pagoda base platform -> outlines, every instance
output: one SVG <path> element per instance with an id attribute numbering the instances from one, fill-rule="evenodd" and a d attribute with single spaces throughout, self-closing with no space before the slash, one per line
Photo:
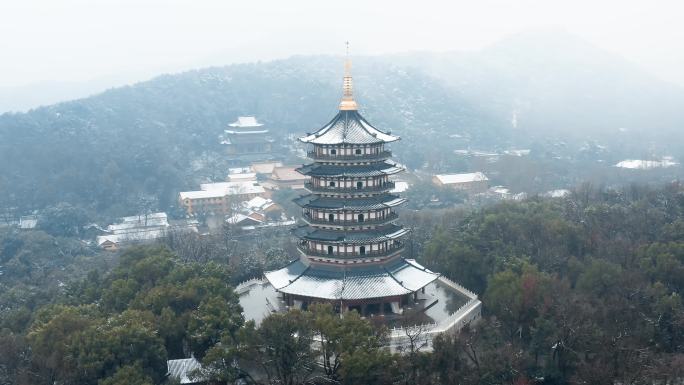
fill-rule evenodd
<path id="1" fill-rule="evenodd" d="M 401 306 L 410 300 L 409 296 L 419 291 L 437 279 L 440 275 L 427 269 L 412 259 L 396 258 L 385 262 L 361 264 L 347 266 L 336 264 L 323 264 L 307 262 L 303 259 L 296 260 L 281 269 L 265 272 L 265 277 L 276 290 L 284 294 L 289 306 L 301 307 L 314 302 L 328 302 L 339 305 L 341 311 L 346 311 L 350 306 L 362 313 L 361 306 L 367 304 L 397 303 Z"/>
<path id="2" fill-rule="evenodd" d="M 381 302 L 372 302 L 368 301 L 360 307 L 350 307 L 354 310 L 360 311 L 361 315 L 375 324 L 384 325 L 390 328 L 390 348 L 399 350 L 405 340 L 407 331 L 418 328 L 425 336 L 426 349 L 430 350 L 432 337 L 438 333 L 459 331 L 463 326 L 480 319 L 481 313 L 481 304 L 477 295 L 444 277 L 439 277 L 421 290 L 408 296 L 411 300 L 404 303 L 400 314 Z M 292 303 L 283 292 L 279 292 L 265 279 L 255 279 L 241 284 L 236 288 L 244 313 L 245 319 L 254 321 L 258 324 L 271 313 L 284 312 L 297 307 L 287 303 Z"/>

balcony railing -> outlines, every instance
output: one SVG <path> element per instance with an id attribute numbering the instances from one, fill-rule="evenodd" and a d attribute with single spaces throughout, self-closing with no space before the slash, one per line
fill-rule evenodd
<path id="1" fill-rule="evenodd" d="M 318 250 L 308 249 L 300 245 L 297 246 L 299 251 L 308 256 L 320 257 L 337 258 L 349 259 L 358 258 L 381 257 L 392 255 L 402 250 L 404 246 L 402 242 L 397 242 L 388 249 L 384 250 L 367 251 L 363 254 L 356 252 L 339 252 L 341 253 L 334 252 L 330 254 L 325 250 Z"/>
<path id="2" fill-rule="evenodd" d="M 346 220 L 338 220 L 336 219 L 332 221 L 322 218 L 314 218 L 309 215 L 305 214 L 301 217 L 310 224 L 317 225 L 340 226 L 352 226 L 375 225 L 384 224 L 398 219 L 398 214 L 393 212 L 389 214 L 382 218 L 367 218 L 363 221 L 358 221 L 358 216 L 354 219 Z"/>
<path id="3" fill-rule="evenodd" d="M 375 186 L 364 186 L 360 188 L 356 187 L 323 186 L 314 186 L 310 181 L 304 184 L 305 188 L 314 193 L 333 194 L 337 193 L 342 194 L 346 194 L 355 193 L 360 194 L 367 193 L 380 192 L 388 190 L 391 190 L 395 188 L 395 182 L 386 182 L 383 184 Z"/>
<path id="4" fill-rule="evenodd" d="M 353 161 L 357 160 L 361 161 L 374 160 L 380 160 L 390 158 L 392 155 L 391 151 L 385 150 L 377 153 L 369 154 L 336 155 L 326 154 L 319 154 L 314 151 L 307 152 L 307 156 L 313 160 L 324 161 Z"/>

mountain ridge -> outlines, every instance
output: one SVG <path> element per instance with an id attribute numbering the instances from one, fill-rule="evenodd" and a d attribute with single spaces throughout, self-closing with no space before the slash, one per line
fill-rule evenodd
<path id="1" fill-rule="evenodd" d="M 209 177 L 190 166 L 207 154 L 219 159 L 222 149 L 217 138 L 225 126 L 239 115 L 256 115 L 279 138 L 315 130 L 333 117 L 341 94 L 342 60 L 338 56 L 296 56 L 281 60 L 205 68 L 160 76 L 134 85 L 111 89 L 93 96 L 34 109 L 26 113 L 0 114 L 0 161 L 14 166 L 0 170 L 0 190 L 25 211 L 62 201 L 84 202 L 96 212 L 110 209 L 117 213 L 152 198 L 162 208 L 173 206 L 178 190 L 186 189 Z M 374 57 L 355 57 L 353 70 L 356 96 L 363 114 L 378 128 L 394 132 L 405 138 L 394 146 L 395 153 L 411 168 L 448 161 L 455 148 L 543 148 L 551 143 L 574 142 L 580 147 L 587 141 L 610 142 L 625 155 L 654 143 L 670 152 L 683 153 L 681 136 L 672 137 L 682 126 L 684 115 L 677 107 L 684 102 L 682 89 L 662 86 L 610 55 L 619 64 L 598 60 L 580 40 L 578 51 L 563 60 L 541 52 L 535 57 L 515 49 L 529 39 L 505 45 L 515 56 L 490 47 L 484 56 L 480 53 L 454 53 L 437 57 L 420 54 Z M 516 63 L 541 62 L 533 69 Z M 451 69 L 441 75 L 435 68 Z M 592 66 L 576 64 L 583 61 L 596 64 Z M 557 52 L 569 50 L 561 46 Z"/>

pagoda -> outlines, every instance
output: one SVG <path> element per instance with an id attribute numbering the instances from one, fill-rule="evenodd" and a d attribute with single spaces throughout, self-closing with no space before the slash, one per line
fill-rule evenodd
<path id="1" fill-rule="evenodd" d="M 255 159 L 270 158 L 267 155 L 271 153 L 274 140 L 269 135 L 269 130 L 263 127 L 263 124 L 258 122 L 254 116 L 240 116 L 235 122 L 228 124 L 229 128 L 225 129 L 221 143 L 226 145 L 226 151 L 230 159 L 250 161 Z"/>
<path id="2" fill-rule="evenodd" d="M 294 200 L 302 209 L 303 225 L 292 230 L 298 241 L 299 257 L 281 269 L 264 273 L 266 278 L 288 307 L 303 308 L 314 302 L 330 302 L 339 313 L 353 309 L 363 314 L 401 314 L 405 306 L 413 303 L 426 286 L 438 279 L 440 275 L 425 268 L 413 260 L 404 258 L 404 239 L 409 231 L 397 223 L 398 217 L 395 209 L 407 200 L 390 192 L 395 187 L 389 176 L 404 171 L 404 167 L 392 161 L 388 144 L 397 141 L 399 137 L 375 128 L 360 114 L 354 98 L 350 63 L 347 59 L 343 84 L 343 94 L 338 113 L 331 121 L 315 132 L 299 138 L 301 142 L 311 145 L 308 157 L 314 161 L 296 170 L 310 178 L 305 186 L 310 193 Z"/>

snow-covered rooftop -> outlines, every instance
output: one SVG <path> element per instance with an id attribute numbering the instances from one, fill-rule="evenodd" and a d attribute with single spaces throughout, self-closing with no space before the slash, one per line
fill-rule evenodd
<path id="1" fill-rule="evenodd" d="M 217 198 L 221 198 L 227 195 L 224 191 L 218 190 L 212 190 L 208 191 L 201 190 L 197 191 L 188 191 L 179 193 L 181 200 L 190 199 L 202 199 Z"/>
<path id="2" fill-rule="evenodd" d="M 101 245 L 107 241 L 114 243 L 130 242 L 152 240 L 162 238 L 166 235 L 166 229 L 155 227 L 157 228 L 138 228 L 133 231 L 111 234 L 99 236 L 96 238 L 98 246 Z"/>
<path id="3" fill-rule="evenodd" d="M 267 199 L 260 196 L 258 196 L 253 198 L 248 201 L 244 202 L 244 206 L 249 209 L 252 210 L 262 210 L 274 204 L 272 200 L 271 199 Z"/>
<path id="4" fill-rule="evenodd" d="M 229 195 L 261 194 L 265 192 L 265 189 L 255 181 L 235 181 L 231 182 L 223 182 L 200 184 L 201 191 L 192 191 L 180 192 L 180 197 L 182 200 L 187 199 L 196 199 L 219 198 Z"/>
<path id="5" fill-rule="evenodd" d="M 251 171 L 252 170 L 248 167 L 235 167 L 233 168 L 229 168 L 229 173 L 230 175 L 237 174 L 250 173 Z"/>
<path id="6" fill-rule="evenodd" d="M 238 174 L 230 174 L 228 177 L 229 181 L 233 182 L 242 181 L 255 181 L 256 179 L 256 173 L 240 173 Z"/>
<path id="7" fill-rule="evenodd" d="M 504 186 L 493 186 L 495 187 L 491 187 L 489 190 L 493 193 L 501 195 L 505 195 L 510 194 L 510 189 Z"/>
<path id="8" fill-rule="evenodd" d="M 164 227 L 169 225 L 168 222 L 167 214 L 163 212 L 156 212 L 158 213 L 142 214 L 120 218 L 119 223 L 109 225 L 107 228 L 108 231 L 119 231 L 139 227 L 148 227 L 159 226 Z"/>
<path id="9" fill-rule="evenodd" d="M 489 179 L 481 172 L 476 172 L 474 173 L 448 174 L 439 174 L 434 176 L 443 184 L 453 184 L 474 182 L 481 181 L 486 181 Z"/>
<path id="10" fill-rule="evenodd" d="M 262 124 L 257 122 L 256 118 L 253 116 L 241 116 L 233 123 L 229 124 L 229 126 L 234 127 L 259 127 L 264 125 Z"/>
<path id="11" fill-rule="evenodd" d="M 616 164 L 615 167 L 629 169 L 642 169 L 667 168 L 680 164 L 670 157 L 664 157 L 660 160 L 644 160 L 630 159 L 621 161 Z"/>
<path id="12" fill-rule="evenodd" d="M 555 190 L 551 190 L 546 192 L 544 195 L 548 197 L 555 198 L 562 198 L 567 196 L 571 194 L 571 191 L 567 189 L 557 189 Z"/>
<path id="13" fill-rule="evenodd" d="M 168 376 L 180 382 L 180 384 L 192 384 L 204 381 L 202 379 L 192 379 L 189 377 L 192 372 L 193 371 L 202 367 L 198 360 L 193 357 L 190 358 L 184 359 L 167 360 L 167 364 Z"/>
<path id="14" fill-rule="evenodd" d="M 526 156 L 530 155 L 531 151 L 530 149 L 511 149 L 513 150 L 508 150 L 504 151 L 504 154 L 508 155 L 521 157 L 522 156 Z"/>
<path id="15" fill-rule="evenodd" d="M 19 228 L 22 229 L 28 230 L 29 229 L 34 229 L 37 225 L 38 221 L 38 217 L 35 215 L 27 215 L 29 216 L 24 216 L 20 217 L 19 222 Z"/>
<path id="16" fill-rule="evenodd" d="M 226 219 L 226 222 L 230 224 L 237 224 L 245 220 L 248 220 L 254 224 L 259 224 L 263 222 L 263 221 L 253 216 L 246 215 L 241 213 L 238 213 Z"/>
<path id="17" fill-rule="evenodd" d="M 125 217 L 121 218 L 121 222 L 140 222 L 141 220 L 148 219 L 146 220 L 155 219 L 161 219 L 166 220 L 167 216 L 165 212 L 160 212 L 158 213 L 153 213 L 145 214 L 133 215 L 129 217 Z"/>

